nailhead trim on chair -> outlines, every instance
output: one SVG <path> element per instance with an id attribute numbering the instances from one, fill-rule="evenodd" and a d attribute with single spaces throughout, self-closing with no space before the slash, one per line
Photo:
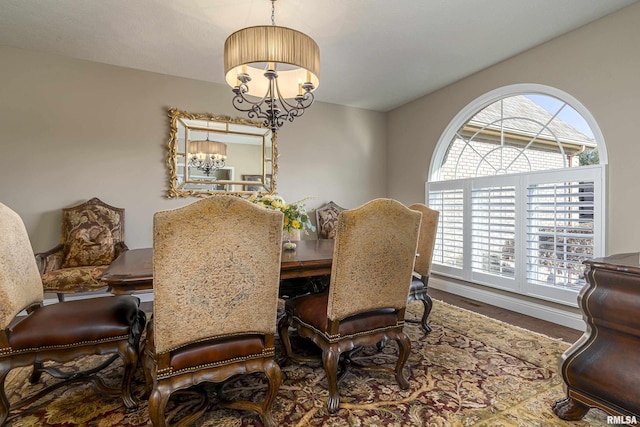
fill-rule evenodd
<path id="1" fill-rule="evenodd" d="M 337 335 L 329 335 L 324 332 L 319 330 L 313 326 L 307 323 L 302 321 L 299 317 L 293 315 L 293 319 L 297 320 L 297 322 L 303 325 L 307 328 L 312 330 L 318 334 L 322 335 L 327 338 L 330 343 L 338 342 L 343 339 L 352 337 L 356 337 L 362 335 L 370 335 L 372 332 L 383 331 L 397 328 L 399 326 L 404 326 L 405 322 L 401 321 L 395 325 L 382 328 L 373 329 L 353 334 L 345 335 L 335 334 Z"/>
<path id="2" fill-rule="evenodd" d="M 157 379 L 164 379 L 187 372 L 196 371 L 205 368 L 222 366 L 236 362 L 241 362 L 256 359 L 260 359 L 266 356 L 275 356 L 275 348 L 270 348 L 262 350 L 264 351 L 260 354 L 256 354 L 249 356 L 238 357 L 213 363 L 197 365 L 175 371 L 170 367 L 157 371 Z"/>
<path id="3" fill-rule="evenodd" d="M 79 342 L 70 344 L 51 346 L 38 347 L 18 350 L 14 352 L 11 347 L 0 349 L 0 356 L 14 355 L 44 350 L 59 349 L 63 349 L 77 347 L 84 345 L 95 344 L 125 340 L 129 338 L 129 334 L 117 337 L 111 337 L 107 339 L 96 340 Z"/>

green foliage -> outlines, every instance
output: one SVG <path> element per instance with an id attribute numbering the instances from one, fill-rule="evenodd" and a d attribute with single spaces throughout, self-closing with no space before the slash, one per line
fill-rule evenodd
<path id="1" fill-rule="evenodd" d="M 591 165 L 595 165 L 599 164 L 599 154 L 597 148 L 593 148 L 591 149 L 586 149 L 581 153 L 579 155 L 579 165 L 582 166 Z"/>

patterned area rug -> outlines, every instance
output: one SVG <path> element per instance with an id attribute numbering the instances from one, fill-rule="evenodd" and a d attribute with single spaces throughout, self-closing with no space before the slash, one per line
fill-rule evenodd
<path id="1" fill-rule="evenodd" d="M 275 418 L 281 426 L 484 426 L 488 427 L 515 426 L 565 426 L 582 427 L 607 425 L 604 412 L 591 410 L 583 421 L 567 423 L 557 418 L 550 409 L 554 401 L 564 397 L 561 378 L 557 372 L 558 359 L 569 344 L 488 318 L 435 300 L 430 320 L 433 332 L 426 337 L 416 324 L 408 324 L 405 328 L 413 343 L 407 370 L 410 387 L 408 391 L 401 391 L 391 376 L 352 370 L 340 385 L 341 401 L 339 413 L 330 417 L 325 408 L 327 395 L 325 377 L 320 363 L 304 365 L 294 363 L 282 368 L 283 380 L 274 407 Z M 118 399 L 98 395 L 90 386 L 79 385 L 56 391 L 33 406 L 22 410 L 8 422 L 12 426 L 150 426 L 146 402 L 142 400 L 139 410 L 128 414 Z M 213 387 L 209 387 L 212 408 L 195 426 L 261 426 L 259 419 L 251 413 L 219 409 Z M 226 389 L 227 397 L 262 397 L 265 388 L 263 377 L 258 375 L 228 383 Z M 11 372 L 6 384 L 9 399 L 13 402 L 42 386 L 28 384 L 29 371 L 19 369 Z M 379 353 L 375 348 L 361 352 L 357 357 L 380 364 L 394 364 L 397 348 L 391 342 Z M 177 415 L 188 412 L 193 401 L 186 395 L 172 398 L 168 408 Z M 115 365 L 102 376 L 110 383 L 118 383 L 121 365 Z M 135 395 L 142 396 L 144 376 L 139 371 L 135 381 Z M 414 302 L 409 305 L 408 318 L 417 319 L 422 306 Z M 95 358 L 85 358 L 65 367 L 71 369 L 95 363 Z"/>

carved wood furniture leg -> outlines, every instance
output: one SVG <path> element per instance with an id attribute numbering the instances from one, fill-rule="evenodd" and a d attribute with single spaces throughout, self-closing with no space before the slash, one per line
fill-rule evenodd
<path id="1" fill-rule="evenodd" d="M 134 375 L 138 362 L 138 357 L 137 346 L 131 345 L 131 343 L 127 343 L 121 350 L 121 355 L 123 359 L 124 368 L 124 372 L 122 381 L 121 390 L 123 401 L 126 407 L 129 412 L 136 410 L 138 407 L 138 403 L 132 394 L 132 387 L 131 387 Z"/>
<path id="2" fill-rule="evenodd" d="M 278 324 L 278 331 L 280 338 L 282 344 L 284 349 L 285 360 L 282 362 L 283 366 L 287 364 L 292 354 L 292 350 L 291 345 L 289 333 L 289 328 L 291 325 L 291 317 L 289 313 L 286 313 L 280 320 Z"/>
<path id="3" fill-rule="evenodd" d="M 280 367 L 271 359 L 266 365 L 264 371 L 268 381 L 268 389 L 265 396 L 260 413 L 261 418 L 265 427 L 277 427 L 278 424 L 274 420 L 272 412 L 272 407 L 278 392 L 282 379 Z"/>
<path id="4" fill-rule="evenodd" d="M 586 415 L 590 408 L 587 406 L 571 398 L 566 398 L 561 400 L 556 401 L 553 407 L 553 410 L 556 415 L 562 419 L 568 421 L 577 421 L 582 419 Z"/>
<path id="5" fill-rule="evenodd" d="M 225 400 L 221 404 L 222 407 L 256 412 L 260 417 L 265 427 L 277 427 L 278 425 L 273 416 L 272 411 L 272 407 L 278 392 L 282 379 L 280 367 L 272 358 L 264 363 L 263 371 L 268 381 L 268 387 L 262 404 L 246 401 L 231 401 Z M 220 392 L 219 397 L 224 399 L 221 394 Z M 221 386 L 218 390 L 222 390 Z"/>
<path id="6" fill-rule="evenodd" d="M 40 380 L 43 370 L 43 364 L 40 362 L 35 362 L 33 365 L 33 370 L 29 380 L 31 384 L 35 384 L 36 383 Z"/>
<path id="7" fill-rule="evenodd" d="M 340 399 L 338 387 L 337 374 L 339 354 L 335 348 L 330 348 L 322 352 L 324 353 L 322 357 L 324 367 L 327 377 L 329 394 L 327 403 L 327 407 L 329 414 L 334 415 L 338 412 L 338 410 Z"/>
<path id="8" fill-rule="evenodd" d="M 429 315 L 432 310 L 433 305 L 432 298 L 425 292 L 424 298 L 422 301 L 424 306 L 424 310 L 421 322 L 422 327 L 426 334 L 430 333 L 432 330 L 430 326 L 428 325 L 427 320 Z"/>
<path id="9" fill-rule="evenodd" d="M 396 341 L 397 341 L 399 348 L 399 354 L 396 366 L 395 373 L 396 379 L 401 389 L 405 390 L 409 388 L 409 384 L 406 378 L 404 377 L 403 372 L 404 365 L 405 365 L 410 353 L 411 345 L 410 339 L 402 332 L 400 332 L 398 337 Z"/>
<path id="10" fill-rule="evenodd" d="M 153 391 L 150 395 L 148 401 L 149 416 L 153 426 L 156 427 L 166 427 L 165 408 L 170 396 L 170 390 L 166 390 L 161 384 L 153 390 Z"/>

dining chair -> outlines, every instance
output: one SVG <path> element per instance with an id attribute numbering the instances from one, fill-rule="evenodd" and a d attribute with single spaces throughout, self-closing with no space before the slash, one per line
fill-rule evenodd
<path id="1" fill-rule="evenodd" d="M 315 210 L 317 229 L 317 234 L 319 239 L 335 239 L 337 220 L 339 213 L 346 210 L 332 201 L 329 201 Z"/>
<path id="2" fill-rule="evenodd" d="M 145 314 L 139 308 L 139 298 L 124 295 L 69 301 L 43 306 L 44 292 L 25 226 L 18 214 L 0 202 L 0 426 L 4 426 L 12 409 L 16 410 L 38 400 L 45 395 L 65 385 L 81 381 L 91 381 L 99 392 L 120 396 L 128 410 L 137 409 L 138 403 L 131 392 L 131 383 L 138 360 L 138 345 L 145 321 Z M 5 390 L 5 381 L 11 369 L 32 366 L 33 370 L 30 379 L 35 385 L 44 373 L 63 380 L 46 387 L 36 386 L 32 395 L 18 402 L 9 402 Z M 49 363 L 45 367 L 44 362 L 68 362 L 87 355 L 111 355 L 102 363 L 83 372 L 64 371 Z M 97 373 L 119 358 L 124 362 L 123 376 L 120 386 L 114 388 L 103 383 Z"/>
<path id="3" fill-rule="evenodd" d="M 417 203 L 409 206 L 410 209 L 418 211 L 422 213 L 422 218 L 418 243 L 418 250 L 414 270 L 419 277 L 413 276 L 409 292 L 408 303 L 415 300 L 423 302 L 424 308 L 422 317 L 419 322 L 426 333 L 432 332 L 427 322 L 427 320 L 433 305 L 432 299 L 428 294 L 428 282 L 430 275 L 433 256 L 436 238 L 439 215 L 439 211 L 431 209 L 423 204 Z M 407 322 L 414 322 L 413 320 L 407 319 Z"/>
<path id="4" fill-rule="evenodd" d="M 403 369 L 409 355 L 411 344 L 403 330 L 405 312 L 414 265 L 422 213 L 408 208 L 397 201 L 389 199 L 375 199 L 355 209 L 342 211 L 338 220 L 330 283 L 327 293 L 306 295 L 287 300 L 285 304 L 285 315 L 281 318 L 278 327 L 286 358 L 304 362 L 311 359 L 293 355 L 289 328 L 295 329 L 300 337 L 308 338 L 322 350 L 322 361 L 327 377 L 329 393 L 327 404 L 329 413 L 335 414 L 339 408 L 338 371 L 341 354 L 343 367 L 351 366 L 393 374 L 401 389 L 406 389 L 410 386 L 403 373 Z M 363 346 L 371 346 L 386 340 L 397 341 L 399 352 L 395 368 L 378 365 L 364 366 L 358 365 L 350 359 L 350 351 Z"/>
<path id="5" fill-rule="evenodd" d="M 153 316 L 148 325 L 142 358 L 149 400 L 149 417 L 155 427 L 167 425 L 166 406 L 173 393 L 182 392 L 197 395 L 196 408 L 192 413 L 178 421 L 177 425 L 187 424 L 202 416 L 209 403 L 203 383 L 216 383 L 223 407 L 255 411 L 266 427 L 276 426 L 271 409 L 281 382 L 281 371 L 274 359 L 282 240 L 283 212 L 263 208 L 238 197 L 217 195 L 180 208 L 155 213 L 153 221 L 153 261 L 154 295 Z M 230 401 L 224 398 L 225 381 L 233 377 L 252 373 L 264 373 L 268 383 L 262 402 Z"/>
<path id="6" fill-rule="evenodd" d="M 124 209 L 111 206 L 94 197 L 86 202 L 72 207 L 62 209 L 62 223 L 61 242 L 52 249 L 35 255 L 45 292 L 57 293 L 59 301 L 64 301 L 65 295 L 86 292 L 97 292 L 107 290 L 107 285 L 99 280 L 100 276 L 113 260 L 128 248 L 124 242 Z"/>

